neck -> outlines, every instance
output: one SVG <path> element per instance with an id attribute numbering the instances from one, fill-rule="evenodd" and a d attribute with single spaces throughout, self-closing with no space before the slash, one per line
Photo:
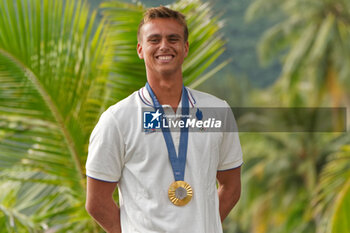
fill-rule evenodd
<path id="1" fill-rule="evenodd" d="M 181 99 L 183 82 L 182 84 L 182 76 L 181 78 L 169 79 L 158 79 L 148 78 L 148 82 L 161 105 L 170 105 L 173 109 L 175 113 L 177 108 L 177 107 Z"/>

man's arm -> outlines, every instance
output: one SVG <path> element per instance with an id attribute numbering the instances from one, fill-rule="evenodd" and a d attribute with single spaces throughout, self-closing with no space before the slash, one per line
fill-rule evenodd
<path id="1" fill-rule="evenodd" d="M 107 233 L 121 233 L 120 216 L 120 210 L 119 208 L 113 199 L 113 194 L 116 187 L 117 183 L 106 182 L 87 177 L 87 188 L 86 207 L 85 205 L 87 211 L 97 222 Z"/>
<path id="2" fill-rule="evenodd" d="M 241 191 L 241 177 L 240 179 L 241 168 L 239 167 L 234 169 L 225 171 L 218 171 L 217 174 L 217 178 L 219 186 L 218 188 L 219 204 L 219 209 L 221 220 L 222 221 L 225 219 L 231 210 L 236 204 L 238 201 L 240 197 Z"/>

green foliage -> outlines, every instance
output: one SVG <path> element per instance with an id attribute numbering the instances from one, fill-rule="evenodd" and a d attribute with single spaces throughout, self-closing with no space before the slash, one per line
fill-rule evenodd
<path id="1" fill-rule="evenodd" d="M 79 231 L 79 221 L 74 217 L 78 212 L 74 207 L 78 207 L 83 210 L 85 193 L 83 164 L 86 152 L 86 143 L 89 133 L 97 119 L 103 105 L 104 96 L 98 91 L 104 84 L 100 81 L 106 78 L 99 66 L 104 64 L 101 48 L 104 43 L 104 34 L 100 27 L 94 34 L 92 30 L 96 12 L 88 19 L 89 11 L 85 1 L 70 2 L 30 0 L 28 1 L 1 1 L 0 36 L 0 83 L 1 139 L 0 143 L 1 159 L 1 186 L 10 190 L 1 194 L 2 215 L 0 224 L 7 227 L 2 230 L 10 232 L 34 232 L 39 229 L 48 229 L 56 225 L 62 231 Z M 86 223 L 86 229 L 93 229 L 93 225 L 86 213 L 82 212 L 80 221 Z M 22 193 L 29 193 L 25 197 Z M 46 221 L 45 216 L 51 221 Z"/>
<path id="2" fill-rule="evenodd" d="M 85 175 L 84 166 L 86 158 L 89 136 L 101 113 L 110 105 L 125 97 L 145 83 L 144 65 L 136 55 L 136 28 L 145 8 L 140 4 L 127 4 L 114 1 L 104 3 L 101 10 L 104 16 L 100 21 L 96 20 L 97 11 L 90 11 L 87 2 L 83 0 L 71 1 L 49 0 L 5 0 L 0 2 L 0 189 L 0 232 L 41 232 L 45 231 L 66 232 L 97 232 L 101 231 L 85 211 Z M 223 43 L 219 33 L 220 25 L 216 18 L 204 17 L 210 15 L 209 6 L 198 1 L 179 1 L 173 6 L 189 15 L 189 26 L 194 33 L 189 37 L 193 47 L 184 68 L 187 84 L 193 83 L 222 52 Z M 204 77 L 212 75 L 210 69 Z"/>
<path id="3" fill-rule="evenodd" d="M 349 80 L 350 70 L 348 65 L 350 61 L 349 45 L 350 35 L 350 6 L 349 1 L 343 0 L 338 0 L 334 1 L 328 0 L 309 0 L 287 1 L 265 0 L 256 0 L 250 7 L 247 13 L 247 17 L 252 19 L 260 17 L 265 14 L 282 14 L 284 19 L 268 30 L 265 34 L 259 46 L 259 52 L 261 60 L 268 62 L 280 56 L 283 60 L 283 68 L 280 81 L 285 90 L 291 91 L 294 96 L 291 100 L 299 99 L 298 92 L 305 91 L 313 95 L 313 105 L 319 105 L 328 94 L 331 98 L 334 106 L 345 103 L 344 99 L 347 98 L 345 87 L 349 87 Z M 308 90 L 302 88 L 308 83 L 316 87 Z"/>
<path id="4" fill-rule="evenodd" d="M 245 187 L 236 215 L 231 217 L 238 223 L 234 226 L 238 231 L 247 232 L 308 232 L 350 232 L 349 223 L 349 167 L 350 161 L 349 152 L 350 136 L 346 133 L 333 134 L 299 133 L 258 134 L 242 134 L 242 141 L 246 161 L 243 173 L 243 183 Z M 264 18 L 273 15 L 278 15 L 283 19 L 266 31 L 258 48 L 260 57 L 263 62 L 267 63 L 280 58 L 283 64 L 283 69 L 277 84 L 265 91 L 257 92 L 252 94 L 253 105 L 266 106 L 306 107 L 333 106 L 349 106 L 348 98 L 349 84 L 349 62 L 350 47 L 348 42 L 350 38 L 350 1 L 310 0 L 284 1 L 267 0 L 255 0 L 246 13 L 249 20 Z M 286 119 L 276 119 L 276 121 L 283 121 Z"/>
<path id="5" fill-rule="evenodd" d="M 255 232 L 259 233 L 270 232 L 278 233 L 283 232 L 334 232 L 326 229 L 337 226 L 342 227 L 344 233 L 348 222 L 344 220 L 349 213 L 347 201 L 347 183 L 349 179 L 349 168 L 350 160 L 348 154 L 344 149 L 349 146 L 342 146 L 350 143 L 350 135 L 339 133 L 296 133 L 286 132 L 284 133 L 240 133 L 241 141 L 245 158 L 242 180 L 243 187 L 241 199 L 237 207 L 230 217 L 231 228 L 225 232 Z M 255 119 L 250 119 L 251 122 L 258 121 L 259 115 Z M 273 119 L 278 122 L 288 119 Z"/>
<path id="6" fill-rule="evenodd" d="M 349 204 L 350 192 L 349 188 L 350 182 L 350 144 L 345 142 L 343 137 L 343 139 L 340 143 L 344 144 L 339 150 L 335 151 L 329 156 L 325 165 L 320 175 L 320 180 L 318 184 L 317 191 L 313 200 L 313 211 L 316 218 L 320 219 L 320 223 L 318 229 L 319 232 L 332 232 L 336 233 L 341 232 L 350 232 L 350 226 L 348 222 L 350 212 L 349 211 L 350 202 Z"/>
<path id="7" fill-rule="evenodd" d="M 333 217 L 332 216 L 331 223 L 331 232 L 338 233 L 345 232 L 349 232 L 350 226 L 348 220 L 350 218 L 350 214 L 348 208 L 350 205 L 350 182 L 347 182 L 344 189 L 342 191 L 340 196 L 339 194 L 339 201 L 337 201 L 336 206 Z"/>

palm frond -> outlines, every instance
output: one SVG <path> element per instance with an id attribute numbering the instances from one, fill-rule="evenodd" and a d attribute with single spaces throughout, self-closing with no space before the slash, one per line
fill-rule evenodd
<path id="1" fill-rule="evenodd" d="M 346 61 L 349 61 L 349 47 L 347 42 L 350 38 L 348 17 L 350 10 L 347 3 L 343 0 L 329 1 L 324 1 L 310 0 L 312 1 L 299 0 L 293 1 L 255 0 L 248 10 L 246 15 L 249 19 L 260 14 L 270 15 L 282 13 L 284 20 L 279 21 L 270 29 L 265 33 L 259 45 L 259 55 L 262 62 L 274 60 L 285 57 L 282 62 L 284 67 L 281 75 L 282 81 L 278 82 L 287 90 L 291 92 L 290 97 L 291 103 L 301 103 L 303 98 L 301 92 L 308 92 L 308 95 L 313 95 L 314 103 L 317 105 L 324 96 L 329 95 L 333 101 L 333 106 L 342 103 L 347 104 L 345 92 L 343 88 L 347 82 L 345 77 L 350 75 L 350 71 Z M 314 90 L 304 90 L 306 85 L 317 85 L 317 90 L 316 95 Z"/>
<path id="2" fill-rule="evenodd" d="M 337 151 L 332 154 L 322 171 L 317 189 L 313 201 L 313 213 L 320 221 L 319 228 L 320 232 L 345 232 L 350 230 L 346 220 L 349 215 L 349 203 L 348 203 L 350 195 L 349 188 L 350 172 L 350 161 L 349 144 L 343 146 Z M 348 141 L 349 137 L 347 137 Z"/>
<path id="3" fill-rule="evenodd" d="M 83 209 L 85 195 L 83 166 L 86 155 L 86 148 L 90 131 L 96 122 L 100 113 L 105 107 L 105 94 L 103 90 L 106 84 L 107 64 L 103 56 L 106 49 L 104 32 L 101 25 L 95 25 L 96 12 L 90 13 L 86 1 L 59 1 L 37 0 L 13 1 L 8 0 L 0 2 L 0 87 L 0 171 L 1 183 L 9 187 L 11 182 L 25 184 L 14 190 L 16 202 L 3 207 L 3 217 L 9 213 L 17 213 L 18 222 L 22 215 L 30 225 L 20 224 L 21 228 L 42 229 L 44 222 L 42 216 L 62 211 L 72 214 L 78 210 L 71 206 L 78 206 Z M 71 228 L 75 224 L 68 218 L 57 217 L 45 222 L 49 225 L 53 223 Z M 7 229 L 16 232 L 23 232 L 14 224 L 7 225 Z M 29 190 L 39 195 L 23 196 Z M 41 221 L 33 221 L 33 214 Z M 89 220 L 87 227 L 94 224 Z"/>

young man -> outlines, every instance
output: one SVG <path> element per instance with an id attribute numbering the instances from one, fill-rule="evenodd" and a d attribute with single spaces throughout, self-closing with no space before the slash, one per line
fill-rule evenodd
<path id="1" fill-rule="evenodd" d="M 87 172 L 87 194 L 86 209 L 95 220 L 109 233 L 148 233 L 152 232 L 165 233 L 222 233 L 221 223 L 239 199 L 241 190 L 240 177 L 240 167 L 242 163 L 242 154 L 237 132 L 190 132 L 186 129 L 179 132 L 170 132 L 165 129 L 152 133 L 143 131 L 142 119 L 144 107 L 154 107 L 153 120 L 164 114 L 185 115 L 192 111 L 197 111 L 197 118 L 202 118 L 199 108 L 214 107 L 228 108 L 226 102 L 208 94 L 183 87 L 182 64 L 189 51 L 188 31 L 184 16 L 180 13 L 161 6 L 147 11 L 139 27 L 137 50 L 140 59 L 144 59 L 146 68 L 147 82 L 146 86 L 110 108 L 103 113 L 90 138 L 89 153 L 86 166 Z M 112 195 L 118 185 L 120 207 L 113 200 Z M 219 185 L 217 190 L 216 181 Z"/>

